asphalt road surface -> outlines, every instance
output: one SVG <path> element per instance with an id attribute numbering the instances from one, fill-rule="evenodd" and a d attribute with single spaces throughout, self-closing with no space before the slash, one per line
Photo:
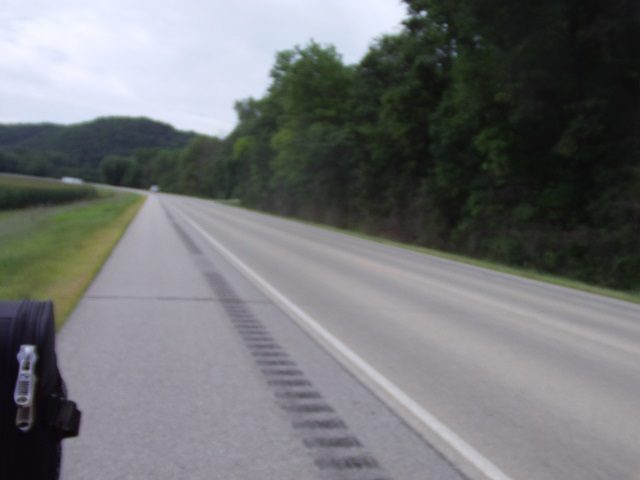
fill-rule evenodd
<path id="1" fill-rule="evenodd" d="M 62 372 L 84 414 L 81 437 L 64 441 L 63 479 L 324 479 L 347 480 L 461 479 L 524 480 L 571 479 L 640 480 L 640 306 L 473 267 L 207 201 L 155 193 L 144 206 L 57 338 Z"/>

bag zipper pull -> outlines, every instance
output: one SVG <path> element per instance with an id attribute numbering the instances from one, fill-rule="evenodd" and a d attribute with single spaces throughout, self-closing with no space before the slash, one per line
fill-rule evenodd
<path id="1" fill-rule="evenodd" d="M 16 425 L 22 432 L 28 432 L 32 427 L 34 423 L 34 413 L 35 407 L 34 403 L 37 378 L 35 374 L 35 368 L 38 357 L 37 353 L 37 349 L 35 345 L 21 345 L 20 350 L 17 356 L 19 364 L 18 374 L 14 394 L 14 400 L 17 406 Z"/>

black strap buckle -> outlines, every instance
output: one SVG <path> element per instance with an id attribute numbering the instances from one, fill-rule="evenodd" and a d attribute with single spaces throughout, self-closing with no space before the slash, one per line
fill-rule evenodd
<path id="1" fill-rule="evenodd" d="M 77 407 L 76 403 L 65 398 L 61 398 L 55 395 L 51 395 L 48 400 L 48 407 L 47 424 L 59 430 L 62 438 L 67 438 L 79 436 L 79 432 L 81 417 L 81 412 Z"/>

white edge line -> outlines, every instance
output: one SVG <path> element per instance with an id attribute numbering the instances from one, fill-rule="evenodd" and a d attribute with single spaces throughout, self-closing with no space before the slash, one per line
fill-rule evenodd
<path id="1" fill-rule="evenodd" d="M 389 395 L 450 445 L 470 463 L 487 477 L 492 480 L 513 480 L 506 474 L 433 415 L 426 410 L 394 384 L 323 327 L 310 316 L 272 286 L 213 237 L 188 216 L 180 211 L 177 212 L 228 260 L 244 273 L 251 280 L 289 311 L 295 315 L 357 368 L 366 375 Z"/>

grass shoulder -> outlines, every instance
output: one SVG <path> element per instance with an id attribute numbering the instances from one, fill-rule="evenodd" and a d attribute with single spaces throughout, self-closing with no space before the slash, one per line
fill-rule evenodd
<path id="1" fill-rule="evenodd" d="M 24 298 L 52 299 L 55 303 L 57 328 L 62 325 L 142 205 L 146 197 L 134 194 L 101 190 L 97 199 L 53 207 L 39 207 L 7 211 L 0 213 L 0 300 L 16 300 Z"/>
<path id="2" fill-rule="evenodd" d="M 296 222 L 382 244 L 413 251 L 419 253 L 449 260 L 534 280 L 569 288 L 628 302 L 640 304 L 640 292 L 632 291 L 620 291 L 589 284 L 571 279 L 530 269 L 510 266 L 457 254 L 449 253 L 378 237 L 352 230 L 345 229 L 292 217 L 284 216 L 246 207 L 236 201 L 225 201 L 220 203 L 287 220 Z"/>

